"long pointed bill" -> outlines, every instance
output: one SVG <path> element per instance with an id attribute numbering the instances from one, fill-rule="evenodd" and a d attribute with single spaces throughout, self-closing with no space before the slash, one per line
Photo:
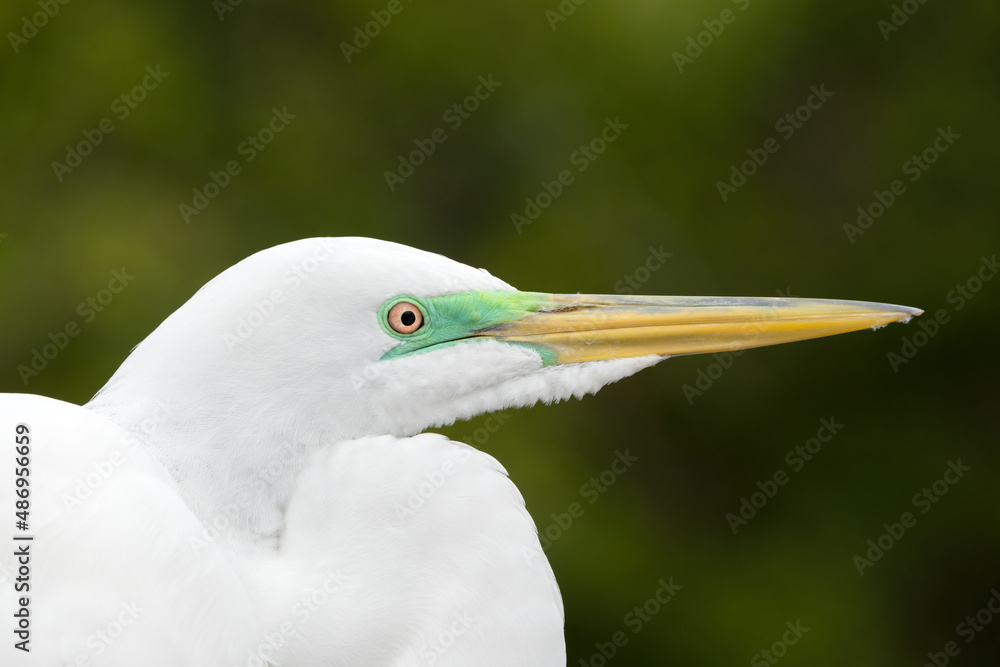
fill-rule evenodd
<path id="1" fill-rule="evenodd" d="M 543 355 L 548 363 L 569 363 L 651 355 L 679 355 L 730 351 L 804 340 L 882 326 L 897 321 L 906 321 L 923 312 L 919 309 L 880 303 L 819 299 L 787 298 L 576 295 L 521 294 L 540 304 L 536 312 L 474 332 L 476 337 L 491 337 L 506 342 L 532 345 L 550 353 Z"/>

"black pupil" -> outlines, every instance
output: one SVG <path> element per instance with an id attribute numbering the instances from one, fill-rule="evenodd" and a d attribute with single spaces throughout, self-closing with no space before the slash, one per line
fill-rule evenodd
<path id="1" fill-rule="evenodd" d="M 411 311 L 407 310 L 408 311 L 403 312 L 400 318 L 400 320 L 403 325 L 408 327 L 414 324 L 416 320 L 415 314 Z"/>

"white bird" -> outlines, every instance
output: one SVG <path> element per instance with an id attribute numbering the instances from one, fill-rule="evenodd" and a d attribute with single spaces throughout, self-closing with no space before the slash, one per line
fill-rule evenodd
<path id="1" fill-rule="evenodd" d="M 495 410 L 580 397 L 672 355 L 741 349 L 875 327 L 920 314 L 917 309 L 883 304 L 808 299 L 554 295 L 520 292 L 485 271 L 401 245 L 361 237 L 300 240 L 258 252 L 210 281 L 139 344 L 97 395 L 83 407 L 29 394 L 0 396 L 0 432 L 6 447 L 0 459 L 0 515 L 9 517 L 0 593 L 7 625 L 0 665 L 258 666 L 565 665 L 561 595 L 521 495 L 494 457 L 424 430 Z"/>

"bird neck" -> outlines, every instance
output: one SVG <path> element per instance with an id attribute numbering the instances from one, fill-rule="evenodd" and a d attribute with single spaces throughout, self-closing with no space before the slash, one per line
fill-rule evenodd
<path id="1" fill-rule="evenodd" d="M 322 419 L 308 406 L 276 402 L 254 405 L 244 397 L 238 402 L 229 397 L 173 391 L 163 397 L 126 390 L 109 384 L 87 407 L 111 420 L 134 436 L 134 441 L 154 455 L 176 481 L 180 495 L 205 528 L 204 541 L 241 549 L 271 549 L 278 545 L 283 527 L 284 509 L 295 488 L 300 473 L 311 457 L 324 443 L 335 442 L 351 435 L 338 433 L 334 423 Z M 197 401 L 175 398 L 198 395 Z"/>

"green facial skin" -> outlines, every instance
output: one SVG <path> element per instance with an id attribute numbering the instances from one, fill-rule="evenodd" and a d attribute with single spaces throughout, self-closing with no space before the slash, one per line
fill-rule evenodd
<path id="1" fill-rule="evenodd" d="M 379 309 L 378 320 L 382 330 L 401 342 L 383 355 L 382 360 L 386 360 L 415 354 L 473 339 L 482 332 L 535 313 L 549 305 L 548 296 L 544 294 L 512 291 L 471 291 L 462 293 L 428 298 L 420 298 L 402 295 L 389 300 Z M 392 306 L 401 301 L 413 302 L 421 311 L 424 318 L 424 326 L 410 334 L 401 334 L 391 329 L 387 322 L 387 313 Z M 511 344 L 526 346 L 538 353 L 546 366 L 555 363 L 557 353 L 543 345 L 517 342 Z"/>

